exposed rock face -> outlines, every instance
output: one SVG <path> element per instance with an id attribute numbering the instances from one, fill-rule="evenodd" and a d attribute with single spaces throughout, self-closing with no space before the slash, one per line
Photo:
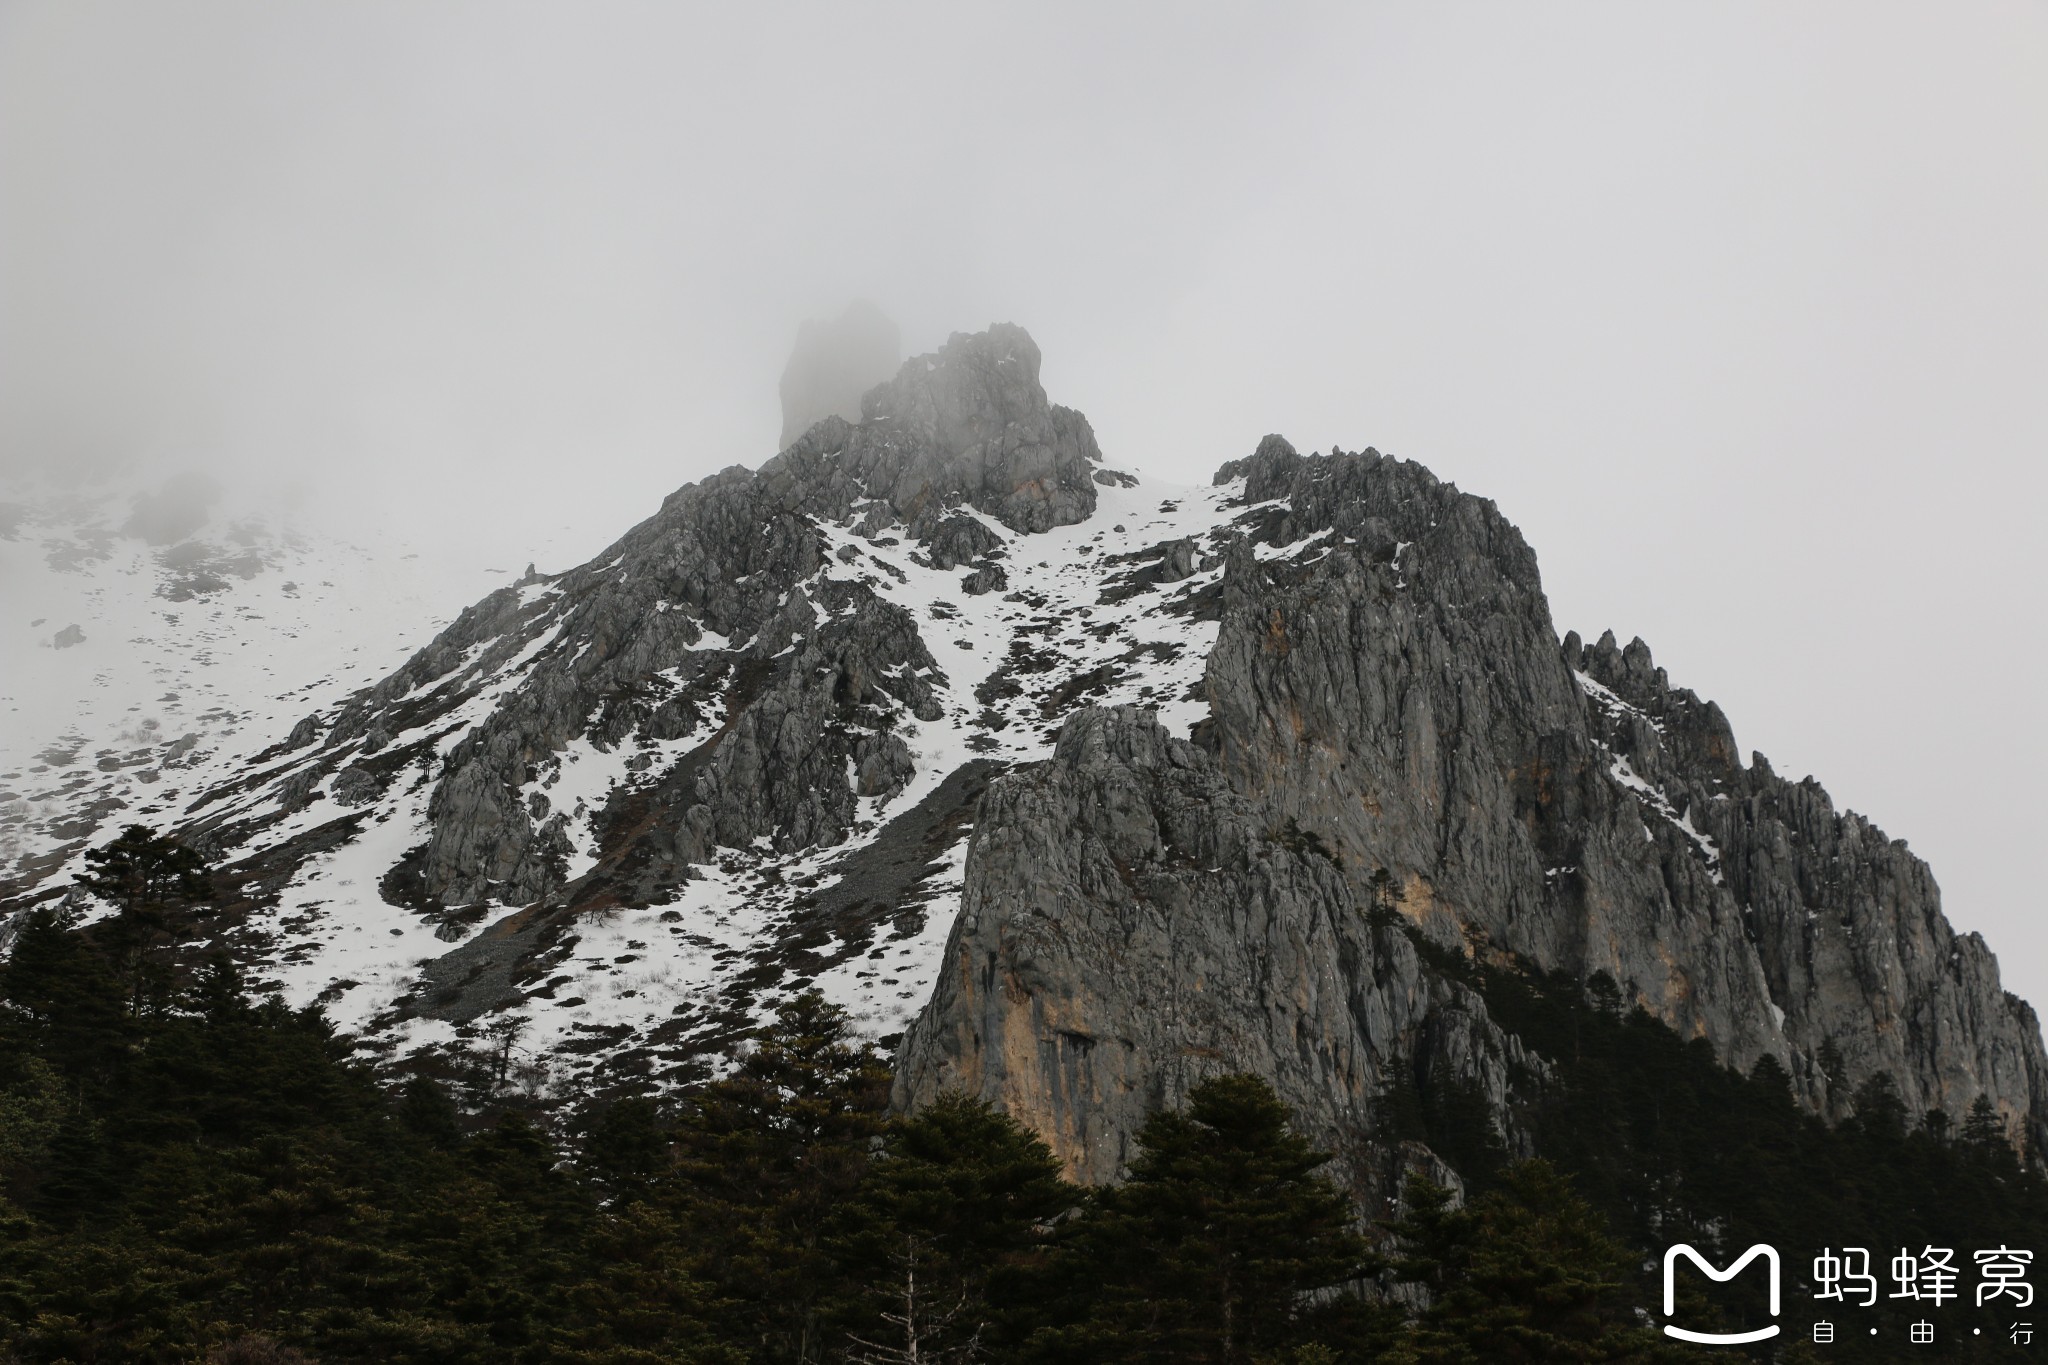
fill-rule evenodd
<path id="1" fill-rule="evenodd" d="M 1196 734 L 1216 758 L 1213 770 L 1184 746 L 1134 743 L 1129 717 L 1071 723 L 1048 770 L 995 783 L 976 831 L 947 974 L 906 1045 L 900 1094 L 910 1102 L 959 1084 L 1037 1118 L 1076 1170 L 1098 1177 L 1114 1165 L 1134 1114 L 1178 1093 L 1190 1048 L 1266 1074 L 1324 1130 L 1360 1131 L 1374 1067 L 1413 1050 L 1427 1008 L 1393 938 L 1357 932 L 1376 873 L 1390 878 L 1399 911 L 1440 944 L 1513 952 L 1543 968 L 1612 976 L 1627 996 L 1744 1069 L 1765 1053 L 1783 1061 L 1808 1104 L 1838 1116 L 1863 1080 L 1888 1071 L 1910 1107 L 1958 1112 L 1988 1093 L 2018 1129 L 2048 1113 L 2048 1067 L 2033 1011 L 2001 990 L 1982 941 L 1949 930 L 1927 868 L 1856 816 L 1837 816 L 1817 785 L 1784 783 L 1760 760 L 1743 769 L 1719 708 L 1669 687 L 1644 646 L 1557 644 L 1530 550 L 1492 505 L 1377 453 L 1305 459 L 1272 437 L 1217 479 L 1244 479 L 1245 538 L 1229 552 L 1204 686 L 1213 712 Z M 1290 831 L 1330 857 L 1312 878 L 1300 860 L 1247 859 L 1248 830 Z"/>
<path id="2" fill-rule="evenodd" d="M 1132 1135 L 1153 1110 L 1183 1102 L 1192 1085 L 1218 1072 L 1251 1071 L 1273 1080 L 1306 1128 L 1341 1151 L 1353 1180 L 1366 1178 L 1359 1151 L 1392 1066 L 1447 1067 L 1504 1105 L 1509 1060 L 1529 1065 L 1518 1044 L 1495 1028 L 1472 992 L 1425 971 L 1410 940 L 1394 926 L 1373 923 L 1328 851 L 1268 817 L 1227 783 L 1204 750 L 1168 735 L 1146 709 L 1089 707 L 1065 723 L 1050 761 L 996 781 L 984 798 L 971 846 L 961 910 L 934 995 L 903 1046 L 898 1101 L 913 1106 L 952 1088 L 991 1098 L 1050 1140 L 1076 1179 L 1115 1180 L 1130 1159 Z"/>
<path id="3" fill-rule="evenodd" d="M 875 389 L 863 401 L 863 419 L 911 437 L 907 447 L 888 441 L 871 444 L 872 462 L 859 469 L 873 487 L 888 488 L 891 503 L 916 528 L 927 515 L 926 502 L 941 492 L 960 491 L 972 503 L 1018 531 L 1041 531 L 1086 519 L 1096 505 L 1095 463 L 1102 459 L 1086 419 L 1073 410 L 1050 404 L 1039 381 L 1040 351 L 1023 328 L 1000 323 L 979 335 L 955 334 L 935 356 L 910 361 L 891 383 Z"/>
<path id="4" fill-rule="evenodd" d="M 1414 466 L 1371 456 L 1306 461 L 1275 443 L 1236 467 L 1252 503 L 1286 499 L 1267 536 L 1284 545 L 1325 527 L 1355 542 L 1320 559 L 1299 582 L 1257 572 L 1247 559 L 1225 579 L 1224 626 L 1207 675 L 1224 765 L 1241 786 L 1325 837 L 1354 870 L 1384 866 L 1398 875 L 1412 914 L 1445 914 L 1546 967 L 1612 975 L 1627 995 L 1744 1069 L 1766 1052 L 1784 1061 L 1808 1102 L 1840 1115 L 1855 1087 L 1879 1070 L 1893 1074 L 1914 1113 L 1935 1106 L 1957 1114 L 1980 1093 L 1994 1094 L 2010 1115 L 2048 1111 L 2039 1027 L 2030 1008 L 2002 994 L 1983 942 L 1949 931 L 1928 868 L 1858 817 L 1838 817 L 1817 784 L 1785 784 L 1761 760 L 1744 770 L 1720 709 L 1668 686 L 1643 643 L 1558 649 L 1529 549 L 1489 502 L 1458 493 Z M 1830 1039 L 1842 1058 L 1831 1078 L 1820 1057 Z"/>
<path id="5" fill-rule="evenodd" d="M 1567 635 L 1563 657 L 1584 672 L 1596 741 L 1609 756 L 1609 772 L 1648 784 L 1644 804 L 1699 831 L 1694 843 L 1720 877 L 1674 880 L 1670 899 L 1690 913 L 1703 904 L 1732 909 L 1764 978 L 1805 1098 L 1825 1114 L 1844 1116 L 1856 1086 L 1875 1073 L 1890 1074 L 1913 1112 L 1938 1107 L 1959 1114 L 1981 1093 L 1992 1096 L 2015 1133 L 2048 1113 L 2040 1024 L 2031 1006 L 2000 988 L 1995 958 L 1979 934 L 1956 935 L 1942 913 L 1939 890 L 1927 865 L 1858 814 L 1837 811 L 1818 782 L 1782 780 L 1759 753 L 1745 769 L 1734 760 L 1731 732 L 1718 707 L 1670 684 L 1640 640 L 1618 650 L 1610 633 L 1589 648 Z"/>
<path id="6" fill-rule="evenodd" d="M 805 320 L 779 385 L 783 417 L 779 448 L 786 448 L 828 415 L 858 421 L 862 397 L 869 388 L 893 375 L 902 360 L 899 329 L 870 301 L 855 301 L 836 320 Z"/>
<path id="7" fill-rule="evenodd" d="M 1414 466 L 1374 456 L 1305 460 L 1272 439 L 1251 459 L 1223 471 L 1247 479 L 1246 500 L 1276 505 L 1259 536 L 1280 546 L 1317 536 L 1320 556 L 1302 567 L 1236 554 L 1224 578 L 1221 633 L 1206 674 L 1220 764 L 1240 788 L 1326 841 L 1359 887 L 1381 868 L 1394 875 L 1402 910 L 1445 943 L 1461 943 L 1467 926 L 1483 930 L 1494 945 L 1584 977 L 1601 970 L 1684 1033 L 1708 1036 L 1739 1066 L 1770 1050 L 1784 1058 L 1760 964 L 1744 940 L 1738 906 L 1715 893 L 1714 873 L 1697 844 L 1638 796 L 1609 776 L 1610 758 L 1592 739 L 1590 703 L 1560 656 L 1531 552 L 1489 502 L 1462 494 Z"/>

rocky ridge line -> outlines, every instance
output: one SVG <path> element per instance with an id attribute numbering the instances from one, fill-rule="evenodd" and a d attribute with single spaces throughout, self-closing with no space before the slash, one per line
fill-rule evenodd
<path id="1" fill-rule="evenodd" d="M 1393 941 L 1337 931 L 1367 917 L 1378 884 L 1419 933 L 1458 952 L 1504 954 L 1584 980 L 1603 972 L 1632 1000 L 1744 1070 L 1766 1054 L 1785 1064 L 1804 1103 L 1839 1118 L 1864 1080 L 1888 1072 L 1911 1111 L 1959 1112 L 1988 1094 L 2016 1137 L 2048 1116 L 2048 1066 L 2033 1010 L 2001 989 L 1983 941 L 1950 930 L 1926 866 L 1857 817 L 1837 815 L 1816 783 L 1786 784 L 1759 758 L 1743 769 L 1719 708 L 1670 687 L 1642 645 L 1558 643 L 1529 548 L 1492 505 L 1376 452 L 1304 458 L 1272 436 L 1249 458 L 1223 468 L 1252 524 L 1222 574 L 1219 635 L 1203 676 L 1210 715 L 1195 734 L 1214 764 L 1166 749 L 1175 773 L 1202 771 L 1217 826 L 1171 838 L 1160 800 L 1162 764 L 1131 744 L 1085 743 L 1083 726 L 1136 722 L 1075 717 L 1049 774 L 1016 774 L 993 783 L 968 856 L 962 907 L 937 994 L 906 1040 L 899 1093 L 909 1103 L 958 1085 L 1041 1115 L 1073 1169 L 1101 1176 L 1130 1132 L 1121 1116 L 1090 1126 L 1069 1114 L 1123 1115 L 1183 1092 L 1188 1076 L 1244 1068 L 1267 1075 L 1339 1150 L 1362 1133 L 1358 1098 L 1376 1069 L 1417 1065 L 1436 1046 L 1416 986 Z M 1300 841 L 1328 860 L 1315 882 L 1267 874 L 1254 890 L 1241 867 L 1251 830 Z M 1172 850 L 1216 847 L 1231 856 L 1178 864 Z M 1495 1067 L 1474 1059 L 1466 1072 L 1492 1090 Z M 1167 1000 L 1202 1000 L 1202 1010 L 1161 1012 Z M 1384 989 L 1331 989 L 1372 976 Z"/>

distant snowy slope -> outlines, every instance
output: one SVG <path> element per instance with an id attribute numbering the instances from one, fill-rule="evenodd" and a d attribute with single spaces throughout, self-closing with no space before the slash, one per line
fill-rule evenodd
<path id="1" fill-rule="evenodd" d="M 516 570 L 491 574 L 407 544 L 372 525 L 338 538 L 189 476 L 147 486 L 114 477 L 86 485 L 16 481 L 0 489 L 0 808 L 0 887 L 34 880 L 86 841 L 131 821 L 172 823 L 192 796 L 229 775 L 242 758 L 279 738 L 297 717 L 382 675 L 477 594 Z"/>

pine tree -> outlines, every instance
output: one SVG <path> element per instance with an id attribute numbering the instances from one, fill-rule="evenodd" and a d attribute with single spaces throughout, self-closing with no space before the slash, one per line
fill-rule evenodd
<path id="1" fill-rule="evenodd" d="M 845 1012 L 811 992 L 784 1005 L 731 1075 L 704 1086 L 684 1107 L 676 1133 L 674 1170 L 659 1197 L 674 1209 L 680 1232 L 706 1253 L 724 1338 L 760 1362 L 812 1362 L 825 1358 L 827 1306 L 845 1294 L 827 1238 L 831 1221 L 862 1180 L 873 1140 L 882 1132 L 889 1074 L 870 1048 L 855 1042 Z"/>
<path id="2" fill-rule="evenodd" d="M 115 906 L 122 915 L 162 928 L 162 917 L 171 906 L 205 899 L 211 893 L 206 861 L 196 852 L 171 837 L 158 835 L 145 825 L 129 825 L 115 841 L 84 854 L 90 870 L 76 879 L 80 887 Z"/>
<path id="3" fill-rule="evenodd" d="M 444 1088 L 429 1076 L 416 1074 L 408 1078 L 401 1090 L 397 1106 L 397 1119 L 406 1132 L 428 1148 L 449 1152 L 459 1146 L 461 1139 L 461 1118 L 459 1110 Z"/>
<path id="4" fill-rule="evenodd" d="M 671 1132 L 655 1099 L 636 1095 L 584 1111 L 575 1125 L 580 1136 L 579 1153 L 581 1164 L 611 1200 L 620 1203 L 646 1199 L 652 1184 L 669 1164 Z"/>
<path id="5" fill-rule="evenodd" d="M 1043 1359 L 1244 1363 L 1307 1344 L 1309 1296 L 1359 1278 L 1370 1270 L 1364 1242 L 1354 1230 L 1351 1202 L 1320 1173 L 1330 1159 L 1291 1130 L 1289 1112 L 1263 1080 L 1242 1074 L 1208 1080 L 1192 1090 L 1187 1110 L 1155 1113 L 1136 1137 L 1140 1150 L 1123 1184 L 1097 1190 L 1058 1257 L 1074 1320 L 1041 1332 L 1034 1345 Z"/>
<path id="6" fill-rule="evenodd" d="M 277 1135 L 211 1154 L 196 1190 L 185 1197 L 163 1234 L 166 1256 L 190 1267 L 210 1319 L 287 1340 L 304 1340 L 326 1320 L 349 1312 L 366 1290 L 404 1280 L 412 1269 L 388 1247 L 389 1212 L 370 1172 L 339 1133 L 317 1132 L 294 1137 Z"/>
<path id="7" fill-rule="evenodd" d="M 43 1217 L 62 1217 L 103 1206 L 118 1188 L 118 1176 L 104 1156 L 100 1110 L 107 1100 L 123 1095 L 136 1064 L 142 1026 L 123 1007 L 123 988 L 104 952 L 77 930 L 78 912 L 44 906 L 28 912 L 7 957 L 0 962 L 0 1093 L 16 1097 L 3 1106 L 21 1112 L 10 1168 L 0 1174 L 9 1179 L 23 1207 Z"/>
<path id="8" fill-rule="evenodd" d="M 2009 1157 L 2011 1149 L 2004 1122 L 1988 1096 L 1980 1094 L 1972 1103 L 1962 1127 L 1960 1140 L 1963 1146 L 1985 1159 L 1995 1159 L 2002 1154 Z"/>
<path id="9" fill-rule="evenodd" d="M 159 1004 L 168 989 L 167 974 L 154 963 L 154 950 L 173 939 L 172 910 L 208 899 L 211 893 L 210 870 L 201 855 L 172 838 L 158 835 L 145 825 L 129 825 L 114 842 L 84 854 L 89 870 L 75 879 L 82 890 L 114 906 L 118 914 L 101 930 L 128 982 L 130 1015 L 140 1017 L 154 996 Z"/>
<path id="10" fill-rule="evenodd" d="M 61 1127 L 67 1100 L 62 1076 L 40 1057 L 31 1053 L 10 1058 L 11 1081 L 0 1087 L 0 1201 L 4 1201 L 10 1188 L 32 1177 Z"/>
<path id="11" fill-rule="evenodd" d="M 1870 1076 L 1856 1089 L 1850 1126 L 1873 1142 L 1893 1147 L 1903 1141 L 1907 1130 L 1907 1110 L 1899 1095 L 1896 1081 L 1889 1073 L 1879 1072 Z"/>
<path id="12" fill-rule="evenodd" d="M 1017 1334 L 1023 1262 L 1043 1245 L 1042 1225 L 1079 1202 L 1081 1193 L 1061 1178 L 1059 1162 L 1041 1139 L 984 1100 L 948 1093 L 913 1115 L 893 1121 L 857 1195 L 839 1219 L 834 1250 L 858 1292 L 840 1315 L 856 1360 L 935 1364 L 976 1359 L 1005 1348 Z"/>
<path id="13" fill-rule="evenodd" d="M 751 1356 L 728 1337 L 728 1325 L 741 1307 L 720 1294 L 715 1256 L 698 1242 L 672 1208 L 635 1199 L 599 1213 L 584 1244 L 582 1273 L 565 1294 L 565 1314 L 551 1341 L 556 1357 L 597 1365 L 743 1365 Z"/>
<path id="14" fill-rule="evenodd" d="M 1632 1256 L 1608 1232 L 1604 1220 L 1571 1189 L 1569 1181 L 1545 1161 L 1529 1160 L 1509 1165 L 1497 1186 L 1464 1211 L 1452 1207 L 1446 1190 L 1411 1180 L 1408 1214 L 1392 1228 L 1405 1245 L 1397 1273 L 1428 1290 L 1432 1300 L 1412 1328 L 1407 1354 L 1424 1365 L 1466 1365 L 1477 1362 L 1596 1362 L 1632 1359 L 1657 1348 L 1658 1339 L 1636 1323 L 1624 1289 Z"/>
<path id="15" fill-rule="evenodd" d="M 1391 1268 L 1399 1281 L 1418 1286 L 1432 1302 L 1439 1301 L 1467 1275 L 1479 1225 L 1476 1213 L 1455 1201 L 1452 1190 L 1411 1172 L 1404 1182 L 1401 1217 L 1389 1227 L 1398 1239 L 1398 1254 L 1391 1260 Z"/>
<path id="16" fill-rule="evenodd" d="M 14 1059 L 35 1056 L 62 1072 L 74 1088 L 110 1083 L 127 1057 L 136 1027 L 123 1015 L 121 986 L 106 956 L 76 930 L 81 917 L 75 910 L 41 906 L 26 913 L 8 955 L 0 961 L 0 1075 Z"/>

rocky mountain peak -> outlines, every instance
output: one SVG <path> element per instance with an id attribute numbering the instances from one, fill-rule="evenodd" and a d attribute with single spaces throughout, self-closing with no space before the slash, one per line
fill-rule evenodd
<path id="1" fill-rule="evenodd" d="M 811 425 L 759 470 L 760 482 L 784 508 L 834 517 L 859 504 L 865 525 L 901 524 L 914 539 L 927 540 L 964 504 L 1019 532 L 1038 532 L 1084 520 L 1094 511 L 1101 453 L 1085 416 L 1050 402 L 1039 380 L 1040 351 L 1026 330 L 1001 322 L 980 333 L 955 333 L 937 351 L 912 358 L 861 398 L 858 422 L 831 413 Z M 978 552 L 953 556 L 960 563 Z"/>
<path id="2" fill-rule="evenodd" d="M 893 378 L 869 391 L 862 400 L 863 420 L 892 422 L 930 437 L 947 449 L 960 450 L 999 437 L 1011 423 L 1042 414 L 1051 406 L 1040 381 L 1041 352 L 1026 330 L 1014 324 L 999 323 L 980 333 L 953 333 L 936 352 L 911 359 Z"/>
<path id="3" fill-rule="evenodd" d="M 963 501 L 1017 531 L 1036 532 L 1084 520 L 1095 508 L 1095 470 L 1102 457 L 1089 424 L 1078 412 L 1050 403 L 1039 379 L 1040 352 L 1026 330 L 1013 324 L 997 324 L 982 333 L 953 335 L 938 351 L 906 361 L 893 379 L 870 390 L 862 400 L 862 422 L 855 428 L 827 421 L 797 444 L 803 454 L 829 455 L 861 483 L 867 496 L 885 500 L 920 539 L 934 530 L 946 511 Z"/>

